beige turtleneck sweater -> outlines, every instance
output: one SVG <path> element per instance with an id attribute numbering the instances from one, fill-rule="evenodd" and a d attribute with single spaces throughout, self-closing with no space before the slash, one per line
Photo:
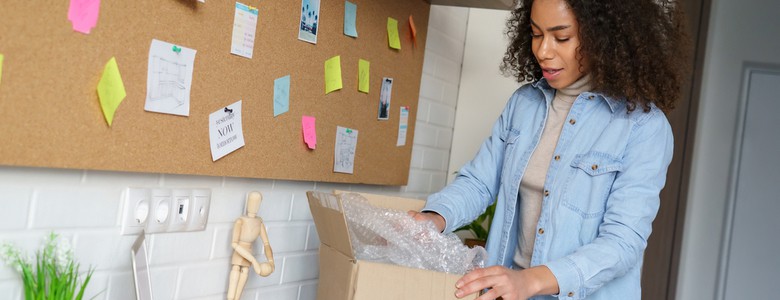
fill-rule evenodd
<path id="1" fill-rule="evenodd" d="M 590 75 L 585 75 L 569 86 L 556 91 L 552 104 L 549 109 L 544 129 L 537 146 L 531 156 L 520 185 L 519 196 L 521 218 L 522 222 L 519 229 L 518 245 L 514 258 L 514 263 L 523 268 L 529 268 L 537 232 L 536 228 L 541 211 L 542 202 L 544 198 L 544 186 L 547 173 L 551 160 L 555 156 L 554 152 L 562 129 L 569 111 L 577 97 L 582 93 L 590 90 Z"/>

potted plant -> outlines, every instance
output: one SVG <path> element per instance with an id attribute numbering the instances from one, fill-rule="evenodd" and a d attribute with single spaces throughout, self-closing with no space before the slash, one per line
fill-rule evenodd
<path id="1" fill-rule="evenodd" d="M 0 256 L 7 266 L 15 268 L 22 280 L 24 287 L 24 299 L 29 300 L 81 300 L 95 268 L 91 268 L 84 274 L 79 274 L 79 265 L 74 259 L 72 250 L 66 240 L 62 243 L 58 243 L 58 235 L 52 232 L 45 239 L 42 249 L 36 252 L 35 258 L 29 257 L 11 244 L 3 244 L 0 248 Z"/>
<path id="2" fill-rule="evenodd" d="M 468 247 L 480 246 L 484 247 L 486 242 L 492 221 L 495 211 L 497 202 L 494 203 L 486 208 L 485 212 L 480 215 L 472 222 L 454 230 L 456 232 L 466 230 L 470 231 L 473 234 L 474 238 L 466 238 L 464 242 Z"/>

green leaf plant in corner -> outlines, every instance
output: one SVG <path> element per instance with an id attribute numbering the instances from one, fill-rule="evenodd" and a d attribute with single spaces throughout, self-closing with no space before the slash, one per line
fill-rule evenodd
<path id="1" fill-rule="evenodd" d="M 66 239 L 59 243 L 57 234 L 52 233 L 45 237 L 43 248 L 36 252 L 34 259 L 24 254 L 15 246 L 5 243 L 0 248 L 0 255 L 5 265 L 14 268 L 21 278 L 23 284 L 25 300 L 82 300 L 86 288 L 95 269 L 90 267 L 86 273 L 79 273 L 79 265 L 74 259 L 72 251 Z"/>

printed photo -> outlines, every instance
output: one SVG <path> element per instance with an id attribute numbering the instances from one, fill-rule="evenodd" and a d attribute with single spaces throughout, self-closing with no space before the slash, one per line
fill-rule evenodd
<path id="1" fill-rule="evenodd" d="M 316 44 L 317 40 L 318 23 L 320 8 L 320 0 L 302 0 L 298 39 L 314 44 Z"/>
<path id="2" fill-rule="evenodd" d="M 389 112 L 391 97 L 392 88 L 393 82 L 393 78 L 384 77 L 382 81 L 382 86 L 381 86 L 379 106 L 378 115 L 378 120 L 389 120 Z"/>

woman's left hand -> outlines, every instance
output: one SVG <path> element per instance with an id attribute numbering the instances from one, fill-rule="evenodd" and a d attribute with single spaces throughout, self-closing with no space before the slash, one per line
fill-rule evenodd
<path id="1" fill-rule="evenodd" d="M 486 293 L 480 296 L 477 300 L 489 300 L 496 299 L 500 297 L 505 300 L 526 299 L 539 294 L 556 294 L 558 289 L 557 281 L 552 273 L 547 267 L 543 266 L 536 267 L 523 270 L 512 270 L 502 266 L 493 266 L 487 268 L 477 269 L 463 276 L 456 284 L 456 297 L 461 298 L 468 295 L 479 292 L 484 289 L 489 289 Z"/>

